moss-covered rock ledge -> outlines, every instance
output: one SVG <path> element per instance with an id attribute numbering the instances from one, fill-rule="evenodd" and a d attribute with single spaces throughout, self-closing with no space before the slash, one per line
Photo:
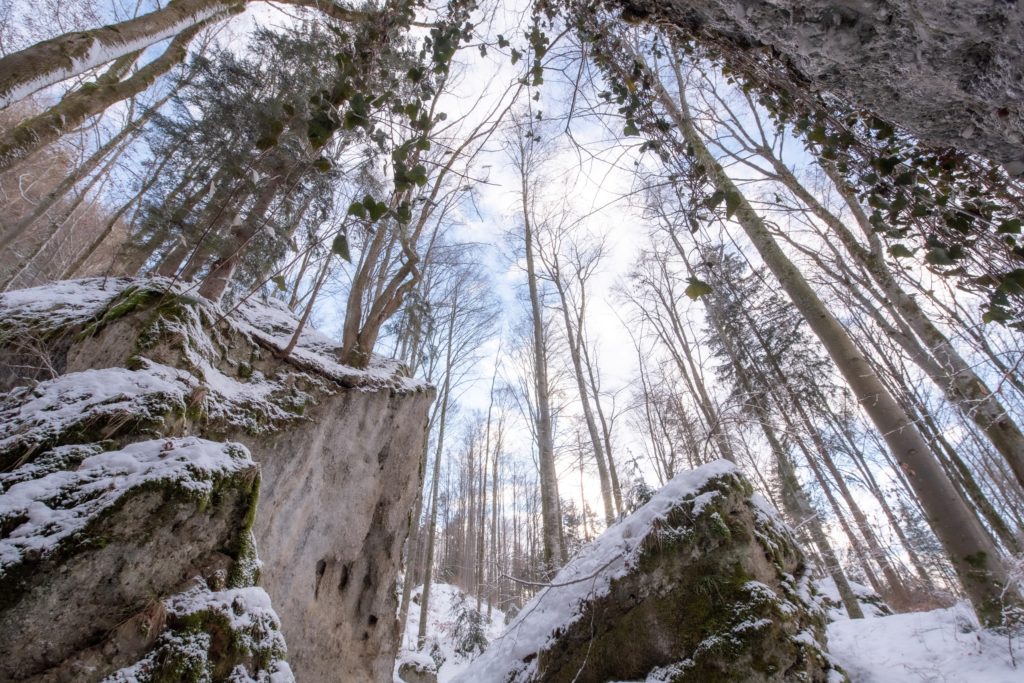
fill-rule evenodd
<path id="1" fill-rule="evenodd" d="M 198 579 L 209 589 L 252 584 L 253 547 L 249 530 L 255 511 L 259 481 L 258 469 L 243 446 L 188 437 L 138 442 L 117 450 L 104 451 L 98 446 L 62 447 L 43 453 L 31 463 L 0 476 L 0 679 L 14 681 L 94 681 L 145 656 L 154 645 L 168 614 L 160 598 L 177 594 Z"/>
<path id="2" fill-rule="evenodd" d="M 172 608 L 173 599 L 198 575 L 212 596 L 251 585 L 237 580 L 254 561 L 252 539 L 262 555 L 261 580 L 289 642 L 289 666 L 303 683 L 388 679 L 398 647 L 395 581 L 418 485 L 432 388 L 407 377 L 397 363 L 375 358 L 365 370 L 341 365 L 334 341 L 310 328 L 304 329 L 288 357 L 284 355 L 298 322 L 278 300 L 253 300 L 222 307 L 197 297 L 184 285 L 164 279 L 88 278 L 0 295 L 0 457 L 3 492 L 21 501 L 0 519 L 0 558 L 14 557 L 2 580 L 0 680 L 99 680 L 118 671 L 142 681 L 199 680 L 290 680 L 289 667 L 278 660 L 284 646 L 243 646 L 261 639 L 229 629 L 222 610 L 198 609 L 194 618 Z M 180 461 L 188 437 L 215 449 L 248 449 L 246 474 L 211 480 L 212 492 L 204 498 L 186 484 L 197 446 Z M 155 476 L 125 493 L 121 484 L 147 468 L 179 463 L 179 476 Z M 29 542 L 26 525 L 34 525 L 33 538 L 59 540 L 41 552 Z M 235 595 L 228 601 L 243 613 L 254 602 Z M 134 463 L 123 473 L 106 467 L 113 461 Z M 271 630 L 266 619 L 254 620 L 258 632 Z M 262 484 L 256 513 L 256 463 Z M 89 518 L 85 527 L 63 523 Z M 45 488 L 45 500 L 29 498 Z"/>
<path id="3" fill-rule="evenodd" d="M 683 683 L 784 682 L 840 682 L 847 679 L 828 658 L 825 642 L 825 616 L 811 586 L 809 571 L 788 530 L 753 493 L 749 485 L 729 462 L 719 461 L 679 475 L 639 511 L 615 525 L 575 558 L 525 607 L 500 638 L 456 680 L 461 682 L 536 683 L 639 681 Z"/>

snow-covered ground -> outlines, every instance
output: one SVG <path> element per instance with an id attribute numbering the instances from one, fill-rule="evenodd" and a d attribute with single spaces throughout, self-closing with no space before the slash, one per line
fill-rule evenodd
<path id="1" fill-rule="evenodd" d="M 964 603 L 950 608 L 925 612 L 876 617 L 877 609 L 872 605 L 864 605 L 869 618 L 850 621 L 833 610 L 832 615 L 840 617 L 828 627 L 830 653 L 848 673 L 852 683 L 1024 683 L 1024 637 L 1012 640 L 981 631 L 968 606 Z M 463 595 L 456 586 L 439 584 L 433 587 L 428 621 L 429 645 L 445 659 L 438 672 L 438 683 L 451 683 L 465 670 L 474 657 L 456 653 L 452 637 L 457 603 L 464 598 L 470 606 L 475 606 L 475 599 Z M 414 652 L 420 609 L 417 601 L 410 605 L 410 613 L 400 661 L 430 660 L 429 655 Z M 484 624 L 488 641 L 493 641 L 503 630 L 504 614 L 495 609 L 491 622 Z M 820 588 L 826 595 L 835 589 L 824 581 Z M 396 666 L 395 683 L 401 683 Z M 867 594 L 868 589 L 855 585 Z"/>
<path id="2" fill-rule="evenodd" d="M 829 625 L 828 634 L 830 652 L 847 672 L 853 683 L 1020 683 L 1024 680 L 1024 638 L 1018 637 L 1013 640 L 980 630 L 968 606 L 962 603 L 951 608 L 859 620 L 838 620 Z"/>
<path id="3" fill-rule="evenodd" d="M 458 609 L 461 604 L 475 609 L 475 598 L 465 595 L 457 586 L 442 584 L 432 584 L 428 614 L 427 644 L 423 652 L 416 652 L 416 642 L 421 611 L 420 597 L 422 586 L 414 590 L 401 650 L 395 669 L 394 683 L 403 683 L 396 673 L 402 663 L 407 661 L 428 663 L 431 659 L 431 651 L 436 659 L 444 659 L 438 671 L 438 683 L 448 683 L 464 670 L 478 653 L 462 654 L 456 651 L 455 632 Z M 505 613 L 495 607 L 488 622 L 486 602 L 482 608 L 484 620 L 483 633 L 488 642 L 493 641 L 505 629 Z"/>

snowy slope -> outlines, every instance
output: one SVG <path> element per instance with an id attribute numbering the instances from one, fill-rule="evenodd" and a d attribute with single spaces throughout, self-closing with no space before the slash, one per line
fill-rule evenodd
<path id="1" fill-rule="evenodd" d="M 436 663 L 428 653 L 432 652 L 437 659 L 443 658 L 443 662 L 438 671 L 438 683 L 449 683 L 468 666 L 474 657 L 458 654 L 452 636 L 456 610 L 459 602 L 465 600 L 466 604 L 475 608 L 475 598 L 464 594 L 457 586 L 442 584 L 432 584 L 428 616 L 427 643 L 423 653 L 416 651 L 416 641 L 421 611 L 419 599 L 423 587 L 414 589 L 405 633 L 395 670 L 394 683 L 402 683 L 396 673 L 403 662 L 421 662 L 429 666 Z M 490 621 L 485 621 L 484 628 L 485 636 L 490 643 L 500 635 L 505 625 L 505 613 L 495 607 Z M 482 609 L 486 620 L 486 602 Z"/>
<path id="2" fill-rule="evenodd" d="M 1024 638 L 1019 637 L 1012 639 L 982 631 L 969 607 L 962 603 L 952 608 L 860 620 L 843 620 L 832 623 L 828 628 L 829 650 L 849 675 L 852 683 L 1021 683 L 1024 679 Z"/>

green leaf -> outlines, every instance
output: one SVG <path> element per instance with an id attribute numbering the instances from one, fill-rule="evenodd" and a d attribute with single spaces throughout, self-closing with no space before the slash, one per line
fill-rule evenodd
<path id="1" fill-rule="evenodd" d="M 410 203 L 406 201 L 399 205 L 396 211 L 396 219 L 401 223 L 406 224 L 412 221 L 412 212 Z"/>
<path id="2" fill-rule="evenodd" d="M 513 48 L 511 51 L 511 64 L 514 65 L 521 59 L 522 53 L 516 49 Z"/>
<path id="3" fill-rule="evenodd" d="M 640 132 L 633 120 L 627 120 L 622 133 L 626 136 L 639 136 Z"/>
<path id="4" fill-rule="evenodd" d="M 350 206 L 348 210 L 348 214 L 357 218 L 365 219 L 367 215 L 366 208 L 362 202 L 353 202 Z"/>
<path id="5" fill-rule="evenodd" d="M 701 297 L 711 293 L 713 290 L 709 284 L 695 277 L 690 277 L 688 280 L 688 285 L 684 291 L 684 294 L 692 300 L 696 300 Z"/>
<path id="6" fill-rule="evenodd" d="M 351 257 L 347 240 L 347 236 L 344 234 L 340 234 L 335 237 L 331 248 L 332 252 L 338 255 L 346 261 L 351 263 Z"/>
<path id="7" fill-rule="evenodd" d="M 897 243 L 890 246 L 888 249 L 889 254 L 896 258 L 904 258 L 913 256 L 913 252 L 904 245 Z"/>
<path id="8" fill-rule="evenodd" d="M 1022 221 L 1018 218 L 1004 220 L 998 227 L 997 232 L 1000 234 L 1020 234 L 1022 226 Z"/>
<path id="9" fill-rule="evenodd" d="M 276 275 L 271 278 L 271 280 L 276 286 L 278 290 L 283 292 L 287 290 L 287 285 L 285 277 L 282 275 Z"/>
<path id="10" fill-rule="evenodd" d="M 373 197 L 368 194 L 364 196 L 363 205 L 366 209 L 370 221 L 375 222 L 381 219 L 388 211 L 388 206 L 382 202 L 376 202 Z"/>

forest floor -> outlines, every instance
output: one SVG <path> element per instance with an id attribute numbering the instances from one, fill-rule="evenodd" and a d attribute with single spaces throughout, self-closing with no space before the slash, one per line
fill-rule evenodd
<path id="1" fill-rule="evenodd" d="M 966 602 L 950 608 L 856 620 L 835 620 L 828 628 L 829 651 L 848 673 L 852 683 L 1019 683 L 1024 679 L 1024 640 L 1019 637 L 1011 640 L 980 629 Z"/>
<path id="2" fill-rule="evenodd" d="M 829 625 L 828 634 L 830 652 L 849 674 L 852 683 L 1020 683 L 1024 678 L 1024 639 L 1012 640 L 980 630 L 966 603 L 952 607 L 925 612 L 871 617 L 861 620 L 849 620 L 841 616 Z M 475 607 L 475 600 L 448 583 L 433 586 L 428 620 L 429 644 L 438 660 L 443 659 L 437 683 L 450 683 L 469 663 L 477 653 L 458 653 L 460 606 Z M 419 605 L 415 601 L 411 606 L 401 661 L 425 656 L 413 652 L 419 618 Z M 488 641 L 493 640 L 504 628 L 504 614 L 495 609 L 490 620 L 483 620 L 482 629 Z"/>

